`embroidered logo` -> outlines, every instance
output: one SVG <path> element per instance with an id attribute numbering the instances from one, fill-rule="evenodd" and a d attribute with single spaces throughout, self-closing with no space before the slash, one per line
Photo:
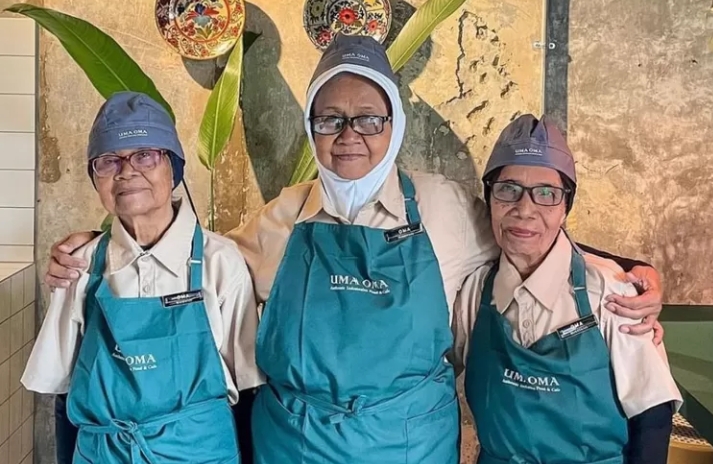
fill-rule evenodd
<path id="1" fill-rule="evenodd" d="M 502 382 L 505 384 L 524 389 L 542 392 L 548 392 L 555 393 L 560 392 L 560 384 L 556 377 L 552 376 L 526 376 L 516 371 L 507 368 L 504 370 Z"/>
<path id="2" fill-rule="evenodd" d="M 149 136 L 147 130 L 143 129 L 136 129 L 132 130 L 124 131 L 118 133 L 118 137 L 119 139 L 123 139 L 135 137 L 145 137 Z"/>
<path id="3" fill-rule="evenodd" d="M 365 292 L 377 295 L 384 295 L 390 293 L 389 285 L 383 280 L 362 279 L 347 275 L 330 275 L 330 290 L 335 291 L 354 291 Z"/>
<path id="4" fill-rule="evenodd" d="M 153 354 L 129 355 L 124 355 L 121 351 L 118 345 L 115 345 L 114 351 L 112 354 L 113 357 L 126 363 L 129 368 L 133 371 L 142 371 L 151 370 L 157 368 L 157 363 Z"/>

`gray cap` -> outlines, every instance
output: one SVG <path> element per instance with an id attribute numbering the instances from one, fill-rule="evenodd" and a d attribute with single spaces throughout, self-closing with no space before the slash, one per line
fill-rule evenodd
<path id="1" fill-rule="evenodd" d="M 500 168 L 511 165 L 548 167 L 561 173 L 572 183 L 571 187 L 573 191 L 567 196 L 568 211 L 572 204 L 576 187 L 576 176 L 574 158 L 564 138 L 556 126 L 548 117 L 543 115 L 540 121 L 530 113 L 519 117 L 510 123 L 501 133 L 494 147 L 486 166 L 482 177 L 483 181 L 489 180 L 493 173 Z"/>
<path id="2" fill-rule="evenodd" d="M 87 153 L 89 162 L 103 154 L 127 149 L 154 148 L 170 151 L 173 174 L 174 188 L 183 178 L 185 156 L 174 123 L 169 114 L 161 105 L 146 94 L 135 92 L 119 92 L 112 95 L 101 107 L 95 119 L 90 133 Z M 91 162 L 89 168 L 89 174 L 92 175 Z"/>
<path id="3" fill-rule="evenodd" d="M 384 46 L 372 37 L 368 36 L 346 35 L 338 33 L 325 51 L 320 60 L 311 79 L 310 84 L 320 76 L 339 65 L 348 64 L 365 67 L 373 70 L 386 77 L 397 84 L 397 77 L 393 71 Z"/>

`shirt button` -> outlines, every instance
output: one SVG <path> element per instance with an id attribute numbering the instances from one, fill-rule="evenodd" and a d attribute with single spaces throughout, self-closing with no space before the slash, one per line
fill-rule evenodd
<path id="1" fill-rule="evenodd" d="M 146 294 L 148 294 L 150 291 L 150 286 L 148 284 L 144 284 L 143 288 L 143 292 Z"/>
<path id="2" fill-rule="evenodd" d="M 529 320 L 525 320 L 523 323 L 523 327 L 527 329 L 531 326 L 531 321 Z"/>

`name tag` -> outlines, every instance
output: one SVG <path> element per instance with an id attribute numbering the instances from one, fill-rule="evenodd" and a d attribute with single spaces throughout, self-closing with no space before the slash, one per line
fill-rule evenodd
<path id="1" fill-rule="evenodd" d="M 411 224 L 393 229 L 389 230 L 384 233 L 385 238 L 388 243 L 394 242 L 400 240 L 416 235 L 423 233 L 424 229 L 420 222 L 415 224 Z"/>
<path id="2" fill-rule="evenodd" d="M 186 292 L 163 296 L 161 298 L 162 304 L 165 308 L 176 306 L 183 305 L 200 301 L 203 301 L 202 289 L 194 291 Z"/>
<path id="3" fill-rule="evenodd" d="M 592 314 L 556 330 L 560 339 L 564 340 L 581 334 L 589 330 L 598 326 L 598 322 L 595 316 Z"/>

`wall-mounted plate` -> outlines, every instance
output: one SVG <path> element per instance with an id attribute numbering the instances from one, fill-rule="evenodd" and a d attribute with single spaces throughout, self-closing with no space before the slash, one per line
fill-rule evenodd
<path id="1" fill-rule="evenodd" d="M 224 54 L 230 50 L 241 36 L 243 32 L 245 21 L 245 6 L 243 0 L 157 0 L 155 7 L 156 22 L 163 39 L 177 52 L 184 57 L 196 60 L 204 60 L 211 59 Z"/>
<path id="2" fill-rule="evenodd" d="M 304 27 L 310 39 L 316 47 L 322 50 L 326 49 L 336 34 L 341 32 L 346 35 L 359 35 L 370 36 L 383 43 L 387 36 L 391 25 L 392 13 L 389 0 L 306 0 L 304 7 L 303 18 Z"/>

